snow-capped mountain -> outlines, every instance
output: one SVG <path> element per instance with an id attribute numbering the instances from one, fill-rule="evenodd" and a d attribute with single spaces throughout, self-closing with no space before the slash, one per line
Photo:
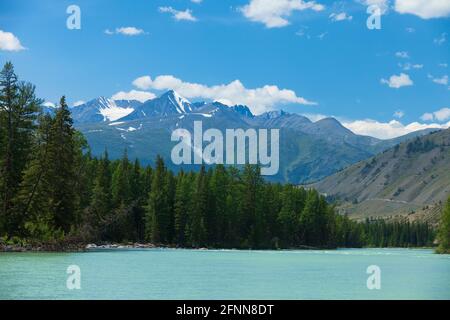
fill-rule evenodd
<path id="1" fill-rule="evenodd" d="M 104 97 L 100 97 L 78 106 L 72 107 L 71 112 L 75 123 L 85 123 L 106 122 L 115 121 L 126 116 L 134 111 L 141 104 L 139 101 L 131 100 L 114 100 Z"/>
<path id="2" fill-rule="evenodd" d="M 170 138 L 174 129 L 183 128 L 192 132 L 194 121 L 202 121 L 203 129 L 216 128 L 223 132 L 227 129 L 238 129 L 263 128 L 280 130 L 280 173 L 269 178 L 276 181 L 286 181 L 297 183 L 319 179 L 334 173 L 343 168 L 373 155 L 402 141 L 402 138 L 387 140 L 380 140 L 375 138 L 357 135 L 341 125 L 336 119 L 328 118 L 313 122 L 301 115 L 288 113 L 283 111 L 273 111 L 254 116 L 248 107 L 243 105 L 229 106 L 219 102 L 191 102 L 172 90 L 144 103 L 136 101 L 121 100 L 117 101 L 101 97 L 71 109 L 75 125 L 86 137 L 94 155 L 101 155 L 106 148 L 111 158 L 120 158 L 126 148 L 130 158 L 139 158 L 142 163 L 152 163 L 158 154 L 164 157 L 170 167 L 170 153 L 174 143 Z M 405 139 L 424 133 L 420 132 L 408 135 Z"/>
<path id="3" fill-rule="evenodd" d="M 170 90 L 159 97 L 148 101 L 137 107 L 128 115 L 123 117 L 120 121 L 127 121 L 140 119 L 144 119 L 149 117 L 162 116 L 167 116 L 177 114 L 184 114 L 189 113 L 193 111 L 193 107 L 190 101 L 186 99 L 173 90 Z"/>
<path id="4" fill-rule="evenodd" d="M 166 93 L 167 97 L 175 106 L 178 113 L 185 113 L 190 112 L 192 111 L 191 102 L 177 93 L 177 92 L 172 90 Z"/>

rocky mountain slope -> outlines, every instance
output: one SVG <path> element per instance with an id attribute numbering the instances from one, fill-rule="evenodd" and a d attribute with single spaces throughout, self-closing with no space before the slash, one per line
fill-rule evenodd
<path id="1" fill-rule="evenodd" d="M 450 194 L 450 129 L 447 129 L 409 140 L 368 159 L 355 164 L 310 186 L 315 188 L 337 202 L 340 212 L 352 215 L 356 218 L 383 216 L 410 215 L 412 220 L 418 217 L 422 219 L 436 221 L 441 203 L 445 201 Z"/>
<path id="2" fill-rule="evenodd" d="M 314 122 L 303 116 L 279 111 L 270 112 L 254 116 L 246 105 L 228 106 L 218 102 L 191 102 L 173 91 L 169 91 L 156 98 L 142 103 L 137 101 L 127 100 L 114 101 L 106 98 L 98 98 L 76 107 L 71 108 L 75 125 L 87 138 L 94 155 L 101 155 L 106 148 L 112 158 L 120 158 L 126 148 L 130 158 L 139 158 L 144 164 L 152 164 L 157 154 L 162 155 L 171 169 L 178 170 L 180 166 L 171 165 L 170 156 L 172 148 L 177 142 L 171 142 L 171 132 L 179 127 L 192 131 L 194 121 L 202 121 L 203 129 L 216 128 L 223 132 L 227 129 L 272 128 L 280 129 L 280 169 L 277 175 L 266 177 L 270 180 L 283 182 L 300 183 L 318 180 L 390 147 L 404 139 L 402 137 L 390 140 L 383 140 L 355 134 L 343 126 L 333 117 Z M 185 165 L 183 169 L 195 169 L 199 166 Z M 421 135 L 425 132 L 416 132 L 411 135 Z"/>

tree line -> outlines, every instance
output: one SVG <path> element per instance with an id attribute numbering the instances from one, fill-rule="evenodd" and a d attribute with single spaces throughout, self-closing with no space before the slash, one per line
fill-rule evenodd
<path id="1" fill-rule="evenodd" d="M 0 236 L 44 242 L 72 238 L 81 243 L 96 242 L 150 242 L 156 244 L 183 247 L 245 248 L 298 248 L 304 247 L 325 248 L 375 246 L 430 246 L 436 233 L 427 223 L 373 221 L 357 222 L 336 213 L 333 208 L 319 192 L 289 184 L 269 183 L 262 178 L 259 167 L 247 165 L 242 169 L 220 165 L 208 168 L 202 167 L 198 172 L 172 171 L 167 168 L 162 157 L 157 157 L 154 167 L 140 165 L 139 160 L 130 161 L 125 150 L 122 159 L 110 160 L 107 151 L 100 157 L 92 156 L 86 140 L 73 126 L 70 111 L 63 96 L 53 115 L 43 113 L 41 109 L 42 100 L 36 98 L 34 85 L 18 81 L 11 63 L 6 63 L 0 75 Z"/>
<path id="2" fill-rule="evenodd" d="M 436 251 L 438 253 L 446 254 L 444 253 L 450 254 L 450 197 L 449 197 L 445 204 L 444 204 L 438 232 L 438 241 L 439 245 Z"/>

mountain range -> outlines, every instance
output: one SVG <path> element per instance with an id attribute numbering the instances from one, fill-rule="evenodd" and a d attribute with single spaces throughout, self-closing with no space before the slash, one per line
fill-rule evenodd
<path id="1" fill-rule="evenodd" d="M 315 181 L 331 175 L 346 167 L 373 156 L 406 140 L 427 134 L 430 130 L 417 131 L 402 137 L 386 140 L 356 134 L 346 128 L 335 118 L 327 118 L 314 122 L 302 115 L 280 111 L 267 112 L 260 115 L 254 115 L 247 106 L 241 105 L 229 106 L 219 102 L 191 102 L 172 90 L 144 103 L 134 100 L 116 100 L 100 97 L 78 106 L 70 107 L 75 127 L 87 137 L 93 155 L 101 155 L 106 149 L 112 158 L 120 158 L 126 148 L 130 159 L 138 158 L 143 164 L 152 164 L 159 153 L 170 167 L 176 171 L 180 166 L 171 166 L 170 153 L 176 142 L 171 142 L 171 132 L 179 127 L 192 131 L 194 121 L 201 120 L 204 129 L 217 128 L 223 132 L 227 129 L 272 128 L 280 128 L 280 170 L 276 176 L 266 176 L 270 180 L 297 184 Z M 197 169 L 196 165 L 184 165 L 183 169 Z"/>
<path id="2" fill-rule="evenodd" d="M 382 217 L 408 216 L 413 219 L 428 220 L 433 223 L 437 222 L 441 206 L 446 200 L 450 194 L 450 129 L 446 129 L 406 141 L 375 156 L 357 163 L 343 170 L 310 185 L 328 196 L 332 200 L 338 204 L 337 208 L 343 214 L 349 214 L 355 218 Z"/>

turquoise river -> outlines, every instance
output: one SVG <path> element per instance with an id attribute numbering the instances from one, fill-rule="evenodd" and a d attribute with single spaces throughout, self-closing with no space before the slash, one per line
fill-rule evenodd
<path id="1" fill-rule="evenodd" d="M 302 251 L 298 250 L 274 251 L 150 249 L 134 250 L 107 250 L 76 253 L 0 253 L 0 299 L 450 299 L 450 255 L 438 255 L 427 249 L 347 249 L 320 251 Z M 74 265 L 79 268 L 80 289 L 67 289 L 67 279 L 72 276 L 66 272 L 68 267 Z M 367 273 L 368 266 L 378 266 L 380 289 L 368 290 L 367 279 L 372 275 Z"/>

